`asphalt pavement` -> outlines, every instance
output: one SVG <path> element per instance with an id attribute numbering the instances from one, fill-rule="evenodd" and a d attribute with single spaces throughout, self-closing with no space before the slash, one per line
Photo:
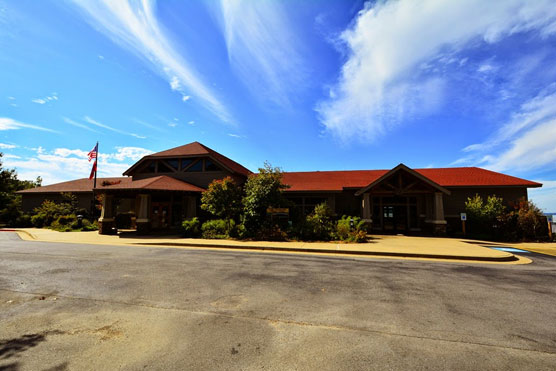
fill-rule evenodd
<path id="1" fill-rule="evenodd" d="M 556 370 L 556 257 L 532 253 L 533 264 L 511 265 L 335 257 L 231 251 L 214 251 L 168 248 L 66 244 L 21 241 L 14 233 L 2 232 L 0 236 L 0 370 L 108 370 L 113 369 L 198 370 Z"/>

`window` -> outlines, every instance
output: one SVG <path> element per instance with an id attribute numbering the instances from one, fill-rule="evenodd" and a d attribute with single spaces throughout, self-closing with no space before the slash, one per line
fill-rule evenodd
<path id="1" fill-rule="evenodd" d="M 181 169 L 184 170 L 186 168 L 196 160 L 194 159 L 182 159 L 181 162 Z"/>
<path id="2" fill-rule="evenodd" d="M 221 171 L 222 169 L 211 160 L 209 159 L 205 159 L 205 171 Z"/>
<path id="3" fill-rule="evenodd" d="M 393 218 L 394 216 L 394 206 L 384 206 L 383 209 L 383 217 L 386 218 Z"/>
<path id="4" fill-rule="evenodd" d="M 139 172 L 141 173 L 155 173 L 155 162 L 153 161 L 149 161 L 145 167 Z"/>
<path id="5" fill-rule="evenodd" d="M 158 173 L 170 173 L 174 171 L 164 163 L 165 162 L 159 161 L 158 164 Z"/>
<path id="6" fill-rule="evenodd" d="M 178 170 L 179 164 L 179 160 L 177 159 L 170 159 L 165 161 L 167 162 L 166 163 L 171 166 L 174 170 Z"/>
<path id="7" fill-rule="evenodd" d="M 201 172 L 203 169 L 203 164 L 202 160 L 199 160 L 196 162 L 185 171 L 189 172 Z"/>

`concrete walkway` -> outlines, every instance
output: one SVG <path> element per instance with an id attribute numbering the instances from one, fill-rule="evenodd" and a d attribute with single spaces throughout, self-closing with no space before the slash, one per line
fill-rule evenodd
<path id="1" fill-rule="evenodd" d="M 275 252 L 321 254 L 347 256 L 359 256 L 420 259 L 432 259 L 470 261 L 494 263 L 515 264 L 524 264 L 531 263 L 530 259 L 507 252 L 486 247 L 479 241 L 444 238 L 397 236 L 373 236 L 368 243 L 306 242 L 286 242 L 250 241 L 194 239 L 177 236 L 136 236 L 132 234 L 108 235 L 100 235 L 96 232 L 59 232 L 47 229 L 26 228 L 16 230 L 23 240 L 62 243 L 94 244 L 107 245 L 146 245 L 150 246 L 215 249 L 238 249 L 242 250 Z M 494 245 L 485 241 L 484 245 Z"/>

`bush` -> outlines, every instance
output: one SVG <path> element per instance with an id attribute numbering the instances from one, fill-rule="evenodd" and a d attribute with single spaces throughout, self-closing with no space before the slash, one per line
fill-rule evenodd
<path id="1" fill-rule="evenodd" d="M 203 238 L 207 238 L 224 239 L 229 237 L 229 231 L 233 228 L 235 228 L 235 222 L 232 220 L 214 219 L 216 220 L 210 220 L 203 223 L 201 227 L 202 235 Z"/>
<path id="2" fill-rule="evenodd" d="M 77 218 L 75 215 L 71 214 L 72 215 L 64 215 L 58 216 L 58 218 L 51 223 L 50 227 L 51 229 L 64 232 L 71 231 L 78 228 L 78 223 Z"/>
<path id="3" fill-rule="evenodd" d="M 56 203 L 49 200 L 45 200 L 40 207 L 34 209 L 35 215 L 31 219 L 33 225 L 39 228 L 46 226 L 50 226 L 59 216 L 64 215 L 72 215 L 73 208 L 71 204 L 67 203 Z"/>
<path id="4" fill-rule="evenodd" d="M 198 218 L 194 216 L 194 218 L 188 220 L 184 220 L 182 223 L 182 230 L 184 237 L 193 238 L 199 237 L 201 234 L 200 223 Z"/>
<path id="5" fill-rule="evenodd" d="M 491 238 L 498 238 L 502 237 L 504 227 L 503 223 L 505 218 L 505 208 L 503 204 L 503 199 L 494 195 L 487 197 L 486 204 L 483 200 L 477 193 L 474 197 L 468 199 L 465 204 L 468 222 L 468 229 L 470 234 L 476 237 Z"/>
<path id="6" fill-rule="evenodd" d="M 243 190 L 231 177 L 227 177 L 221 180 L 215 180 L 209 184 L 208 189 L 202 193 L 201 200 L 201 209 L 205 210 L 217 217 L 229 219 L 239 220 L 239 216 L 242 208 L 242 200 Z"/>
<path id="7" fill-rule="evenodd" d="M 360 217 L 350 216 L 344 216 L 336 222 L 336 230 L 335 237 L 343 241 L 352 242 L 367 242 L 367 231 L 365 223 Z"/>
<path id="8" fill-rule="evenodd" d="M 325 201 L 324 202 L 316 206 L 313 212 L 307 216 L 302 237 L 311 240 L 319 240 L 328 241 L 333 238 L 335 227 L 332 217 L 332 212 Z"/>
<path id="9" fill-rule="evenodd" d="M 548 225 L 546 218 L 538 207 L 531 201 L 527 201 L 523 200 L 519 205 L 519 209 L 517 211 L 517 226 L 521 238 L 525 240 L 543 240 L 548 238 Z"/>
<path id="10" fill-rule="evenodd" d="M 82 226 L 81 230 L 84 231 L 94 231 L 98 230 L 98 224 L 96 220 L 92 222 L 87 219 L 83 219 L 82 222 Z"/>

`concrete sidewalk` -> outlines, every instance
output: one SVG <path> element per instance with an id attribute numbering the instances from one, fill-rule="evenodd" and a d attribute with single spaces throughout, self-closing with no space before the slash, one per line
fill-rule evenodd
<path id="1" fill-rule="evenodd" d="M 63 243 L 95 244 L 106 245 L 145 245 L 149 246 L 216 249 L 232 249 L 257 251 L 337 255 L 423 259 L 455 260 L 512 264 L 528 264 L 531 260 L 508 252 L 496 250 L 483 246 L 481 242 L 475 241 L 444 238 L 397 236 L 374 236 L 368 243 L 304 242 L 241 241 L 233 240 L 217 240 L 182 238 L 181 236 L 136 236 L 128 234 L 112 235 L 99 235 L 97 231 L 89 232 L 59 232 L 47 229 L 26 228 L 16 230 L 23 240 Z M 493 243 L 484 243 L 489 246 Z"/>

